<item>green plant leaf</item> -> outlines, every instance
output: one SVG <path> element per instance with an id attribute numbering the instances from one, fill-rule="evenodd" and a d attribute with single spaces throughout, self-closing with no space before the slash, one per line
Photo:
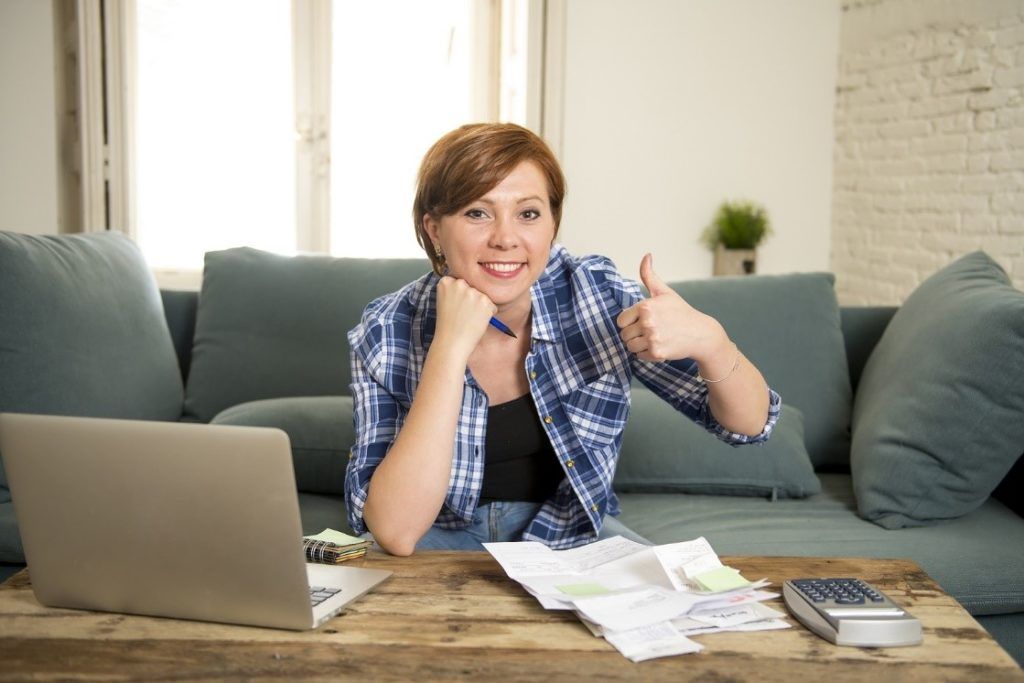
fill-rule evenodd
<path id="1" fill-rule="evenodd" d="M 712 222 L 704 231 L 701 238 L 705 245 L 712 250 L 721 245 L 728 249 L 754 249 L 772 232 L 767 214 L 763 207 L 752 202 L 736 201 L 738 202 L 722 202 Z"/>

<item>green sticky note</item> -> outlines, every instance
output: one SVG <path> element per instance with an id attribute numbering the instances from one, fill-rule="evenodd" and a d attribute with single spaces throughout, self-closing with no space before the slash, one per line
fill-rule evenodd
<path id="1" fill-rule="evenodd" d="M 576 584 L 570 584 L 555 586 L 558 590 L 566 594 L 574 596 L 586 596 L 603 594 L 609 592 L 608 589 L 599 584 L 593 583 L 580 583 Z"/>
<path id="2" fill-rule="evenodd" d="M 348 545 L 358 543 L 363 543 L 362 539 L 328 528 L 318 534 L 304 537 L 309 540 L 330 542 L 340 546 Z"/>
<path id="3" fill-rule="evenodd" d="M 725 566 L 723 566 L 697 575 L 693 578 L 704 590 L 712 592 L 718 592 L 731 590 L 750 585 L 750 582 L 745 579 L 740 575 L 738 570 Z"/>

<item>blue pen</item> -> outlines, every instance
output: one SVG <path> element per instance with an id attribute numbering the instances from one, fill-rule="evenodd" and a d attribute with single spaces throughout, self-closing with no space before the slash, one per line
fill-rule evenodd
<path id="1" fill-rule="evenodd" d="M 494 327 L 503 333 L 513 338 L 517 338 L 517 336 L 512 330 L 499 320 L 495 317 L 491 317 L 489 323 Z"/>

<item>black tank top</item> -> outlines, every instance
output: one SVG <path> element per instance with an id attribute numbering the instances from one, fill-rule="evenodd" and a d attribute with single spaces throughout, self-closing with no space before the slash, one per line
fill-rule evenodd
<path id="1" fill-rule="evenodd" d="M 486 459 L 480 505 L 496 501 L 520 501 L 543 502 L 552 496 L 564 475 L 550 442 L 542 428 L 539 416 L 530 395 L 526 394 L 512 401 L 489 407 L 485 448 Z"/>

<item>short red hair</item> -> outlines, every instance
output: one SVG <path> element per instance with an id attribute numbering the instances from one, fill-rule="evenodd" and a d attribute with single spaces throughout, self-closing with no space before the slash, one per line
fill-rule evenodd
<path id="1" fill-rule="evenodd" d="M 479 123 L 462 126 L 442 136 L 425 155 L 419 169 L 413 215 L 417 239 L 431 261 L 434 271 L 441 275 L 444 261 L 436 255 L 423 218 L 428 215 L 436 220 L 452 214 L 481 197 L 498 185 L 523 161 L 535 162 L 547 180 L 549 203 L 557 235 L 566 189 L 565 179 L 559 164 L 547 144 L 533 132 L 519 125 L 506 123 Z"/>

